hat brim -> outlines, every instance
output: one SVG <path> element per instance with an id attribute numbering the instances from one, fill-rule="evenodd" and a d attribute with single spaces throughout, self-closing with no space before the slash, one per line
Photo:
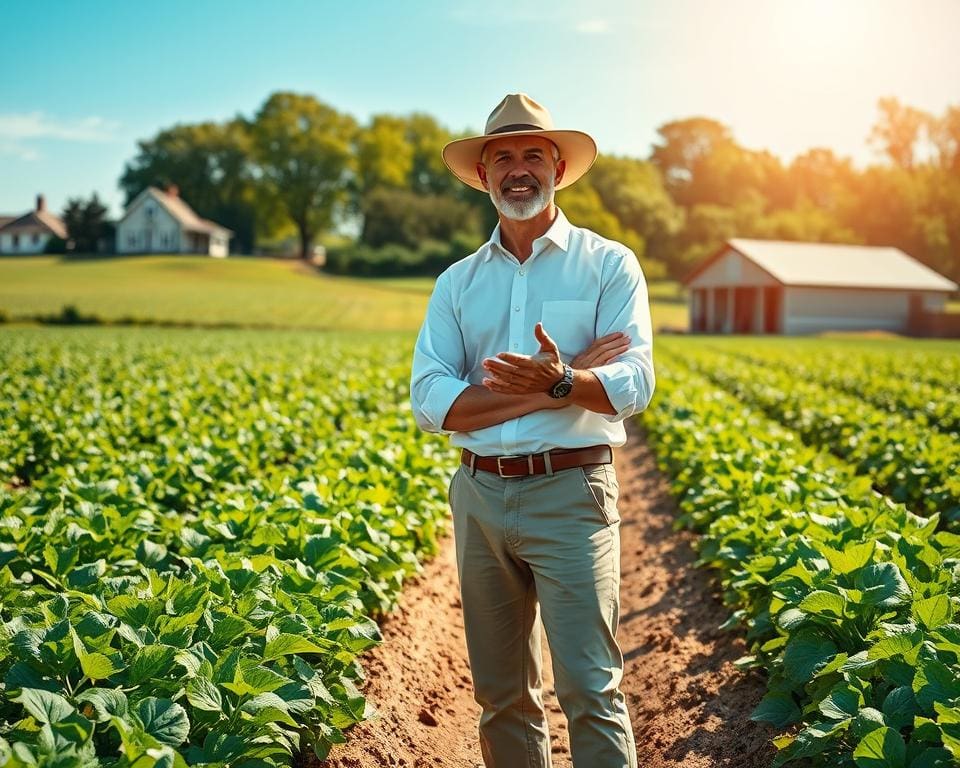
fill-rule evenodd
<path id="1" fill-rule="evenodd" d="M 487 191 L 476 172 L 476 165 L 479 161 L 482 148 L 489 141 L 512 136 L 540 136 L 549 140 L 557 145 L 561 158 L 567 163 L 563 178 L 556 186 L 557 190 L 570 186 L 587 172 L 596 159 L 598 151 L 594 139 L 584 132 L 571 130 L 520 130 L 473 137 L 451 141 L 443 147 L 442 156 L 445 164 L 452 173 L 465 184 L 480 191 Z"/>

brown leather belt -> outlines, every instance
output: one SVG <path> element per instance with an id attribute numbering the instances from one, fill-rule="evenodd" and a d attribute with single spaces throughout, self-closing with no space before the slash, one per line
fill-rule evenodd
<path id="1" fill-rule="evenodd" d="M 498 456 L 480 456 L 465 448 L 461 449 L 461 462 L 472 470 L 478 469 L 496 474 L 502 477 L 520 477 L 543 474 L 587 465 L 611 463 L 613 459 L 612 448 L 608 445 L 597 445 L 575 449 L 554 449 L 548 452 L 520 455 Z"/>

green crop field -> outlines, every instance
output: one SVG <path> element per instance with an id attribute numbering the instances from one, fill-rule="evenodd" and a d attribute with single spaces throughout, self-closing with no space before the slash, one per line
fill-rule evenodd
<path id="1" fill-rule="evenodd" d="M 717 570 L 731 615 L 728 625 L 745 632 L 753 652 L 739 664 L 765 671 L 769 690 L 752 716 L 782 729 L 775 766 L 786 764 L 855 768 L 955 766 L 960 756 L 960 589 L 960 343 L 890 341 L 664 338 L 657 351 L 657 395 L 642 419 L 661 466 L 670 476 L 683 513 L 678 523 L 698 532 L 699 563 Z"/>
<path id="2" fill-rule="evenodd" d="M 296 260 L 281 260 L 241 257 L 218 259 L 200 256 L 144 256 L 64 259 L 56 256 L 0 257 L 0 314 L 15 320 L 41 315 L 57 315 L 69 304 L 84 316 L 94 316 L 107 321 L 137 320 L 195 324 L 338 330 L 416 330 L 422 321 L 433 284 L 433 278 L 351 278 L 324 274 Z M 687 308 L 675 283 L 651 284 L 651 310 L 655 328 L 686 329 Z"/>
<path id="3" fill-rule="evenodd" d="M 404 579 L 431 553 L 446 525 L 446 487 L 454 464 L 446 442 L 417 431 L 408 406 L 409 337 L 330 336 L 301 333 L 96 329 L 0 329 L 0 676 L 6 689 L 0 700 L 0 754 L 14 745 L 14 765 L 92 765 L 96 755 L 108 765 L 287 766 L 301 749 L 323 756 L 346 727 L 371 713 L 357 686 L 364 674 L 356 656 L 380 639 L 372 617 L 393 608 Z"/>
<path id="4" fill-rule="evenodd" d="M 375 620 L 395 606 L 405 579 L 433 553 L 448 524 L 446 489 L 456 459 L 445 438 L 417 431 L 408 404 L 409 370 L 413 328 L 393 333 L 107 327 L 64 328 L 0 326 L 0 753 L 12 765 L 192 765 L 260 767 L 298 764 L 306 751 L 323 757 L 348 727 L 374 711 L 360 691 L 364 653 L 381 639 Z M 769 691 L 752 715 L 781 729 L 775 766 L 945 768 L 960 758 L 960 342 L 857 338 L 689 337 L 663 334 L 655 340 L 657 390 L 650 408 L 638 418 L 680 505 L 678 524 L 696 532 L 700 565 L 715 570 L 730 617 L 726 627 L 744 636 L 752 649 L 738 664 L 763 672 Z M 421 312 L 432 284 L 426 280 L 334 281 L 279 262 L 203 260 L 196 268 L 206 279 L 233 262 L 238 296 L 271 317 L 287 285 L 340 286 L 339 306 L 360 306 L 368 295 L 413 298 Z M 191 267 L 149 258 L 128 264 L 127 286 L 151 273 L 180 303 L 191 291 L 213 319 L 235 315 L 219 290 L 178 289 Z M 682 310 L 680 292 L 659 284 L 657 298 Z M 148 314 L 164 305 L 145 288 L 138 296 Z M 107 307 L 106 293 L 87 281 L 92 306 Z M 269 271 L 281 288 L 252 286 Z M 80 264 L 47 265 L 62 275 Z"/>

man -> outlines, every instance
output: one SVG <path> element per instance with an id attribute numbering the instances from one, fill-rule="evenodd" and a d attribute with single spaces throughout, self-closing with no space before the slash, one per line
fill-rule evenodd
<path id="1" fill-rule="evenodd" d="M 646 283 L 635 255 L 626 246 L 570 224 L 554 202 L 554 192 L 575 182 L 596 160 L 594 139 L 579 131 L 555 130 L 548 111 L 524 94 L 510 94 L 491 113 L 483 135 L 449 143 L 442 152 L 447 167 L 468 186 L 488 192 L 500 216 L 491 238 L 477 251 L 452 265 L 438 277 L 414 351 L 410 394 L 416 421 L 425 430 L 447 434 L 463 453 L 449 490 L 468 653 L 480 715 L 481 752 L 487 768 L 546 768 L 551 765 L 548 730 L 542 703 L 540 632 L 541 620 L 552 652 L 556 690 L 568 722 L 574 768 L 636 768 L 636 748 L 620 682 L 624 660 L 615 639 L 619 615 L 620 548 L 617 480 L 611 450 L 627 440 L 622 420 L 647 406 L 654 390 L 651 328 Z"/>

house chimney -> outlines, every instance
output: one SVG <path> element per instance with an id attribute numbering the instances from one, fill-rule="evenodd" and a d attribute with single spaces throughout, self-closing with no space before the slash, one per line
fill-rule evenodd
<path id="1" fill-rule="evenodd" d="M 43 194 L 38 194 L 36 198 L 36 211 L 39 212 L 47 210 L 45 204 L 45 199 Z"/>
<path id="2" fill-rule="evenodd" d="M 179 193 L 179 187 L 175 184 L 168 184 L 165 191 L 169 195 L 173 197 L 177 197 Z"/>

